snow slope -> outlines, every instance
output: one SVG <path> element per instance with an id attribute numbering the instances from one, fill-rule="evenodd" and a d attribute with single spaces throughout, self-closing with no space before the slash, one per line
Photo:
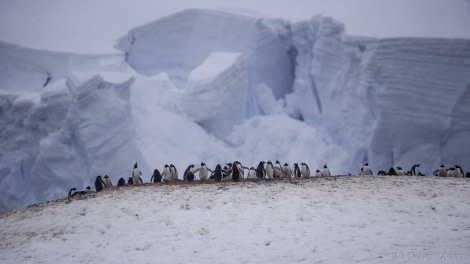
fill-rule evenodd
<path id="1" fill-rule="evenodd" d="M 468 220 L 470 209 L 468 201 L 470 182 L 466 179 L 417 177 L 364 177 L 350 176 L 287 181 L 258 181 L 210 183 L 149 184 L 108 189 L 82 198 L 63 199 L 16 209 L 0 215 L 0 263 L 156 263 L 289 263 L 409 263 L 414 262 L 437 263 L 469 263 L 470 231 Z"/>
<path id="2" fill-rule="evenodd" d="M 406 171 L 415 163 L 422 163 L 421 171 L 429 175 L 443 163 L 447 165 L 460 164 L 464 169 L 470 167 L 468 106 L 470 81 L 470 50 L 467 39 L 428 39 L 412 38 L 376 39 L 345 35 L 343 24 L 329 17 L 315 16 L 306 21 L 292 23 L 281 19 L 256 17 L 210 10 L 193 9 L 180 12 L 133 29 L 115 43 L 122 53 L 87 55 L 36 50 L 0 42 L 0 191 L 5 194 L 0 197 L 0 212 L 28 204 L 59 198 L 72 186 L 82 189 L 93 184 L 95 176 L 107 174 L 114 183 L 121 177 L 128 179 L 135 161 L 139 163 L 145 181 L 149 180 L 154 169 L 162 169 L 165 164 L 175 164 L 181 173 L 190 164 L 205 162 L 210 168 L 239 159 L 246 167 L 256 166 L 260 160 L 279 160 L 283 163 L 307 162 L 313 171 L 327 163 L 334 175 L 357 173 L 364 162 L 370 162 L 374 172 L 401 165 Z"/>

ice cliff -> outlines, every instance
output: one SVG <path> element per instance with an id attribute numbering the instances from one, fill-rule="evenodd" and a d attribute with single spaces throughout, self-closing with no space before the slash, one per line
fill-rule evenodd
<path id="1" fill-rule="evenodd" d="M 187 10 L 133 29 L 117 41 L 116 48 L 121 51 L 115 54 L 87 55 L 35 50 L 0 42 L 0 212 L 27 204 L 65 196 L 70 187 L 82 188 L 93 183 L 95 176 L 108 174 L 115 183 L 119 177 L 129 178 L 134 161 L 138 161 L 144 175 L 144 180 L 148 181 L 154 168 L 161 169 L 165 163 L 174 163 L 181 172 L 190 163 L 206 162 L 210 166 L 239 159 L 245 166 L 254 166 L 261 160 L 279 160 L 283 162 L 308 162 L 312 171 L 328 163 L 333 174 L 357 173 L 363 162 L 370 162 L 374 171 L 400 165 L 406 169 L 415 163 L 421 163 L 423 171 L 429 174 L 442 163 L 448 165 L 460 164 L 467 171 L 470 164 L 470 40 L 409 38 L 377 39 L 345 35 L 343 24 L 329 17 L 314 16 L 311 20 L 297 23 L 274 19 L 266 19 L 208 10 Z"/>

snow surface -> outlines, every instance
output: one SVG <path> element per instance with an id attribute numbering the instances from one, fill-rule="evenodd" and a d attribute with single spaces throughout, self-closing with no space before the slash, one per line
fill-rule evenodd
<path id="1" fill-rule="evenodd" d="M 192 8 L 135 28 L 117 40 L 116 45 L 122 52 L 109 54 L 87 55 L 31 49 L 0 42 L 0 192 L 0 211 L 59 198 L 72 186 L 82 189 L 93 183 L 96 176 L 107 174 L 115 183 L 121 177 L 126 179 L 131 175 L 133 163 L 138 162 L 145 182 L 149 180 L 154 169 L 162 170 L 164 164 L 174 164 L 181 173 L 190 164 L 205 162 L 212 169 L 218 164 L 239 160 L 247 167 L 256 166 L 259 161 L 307 162 L 312 172 L 327 164 L 333 175 L 356 174 L 365 162 L 369 162 L 374 172 L 400 166 L 407 170 L 415 163 L 421 163 L 421 171 L 429 175 L 443 163 L 448 167 L 458 163 L 465 169 L 470 166 L 469 116 L 470 86 L 470 48 L 468 39 L 406 38 L 380 39 L 348 36 L 342 23 L 326 16 L 315 16 L 305 21 L 297 22 Z"/>
<path id="2" fill-rule="evenodd" d="M 284 181 L 256 181 L 212 183 L 149 184 L 136 186 L 116 187 L 88 195 L 82 198 L 62 199 L 26 207 L 0 214 L 0 262 L 7 263 L 258 263 L 468 263 L 470 248 L 469 203 L 470 181 L 459 178 L 345 176 Z"/>

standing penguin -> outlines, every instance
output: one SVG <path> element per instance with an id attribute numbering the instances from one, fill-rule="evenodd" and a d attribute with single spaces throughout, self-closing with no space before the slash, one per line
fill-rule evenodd
<path id="1" fill-rule="evenodd" d="M 373 174 L 368 164 L 369 163 L 365 163 L 362 169 L 361 175 L 366 176 L 372 176 Z"/>
<path id="2" fill-rule="evenodd" d="M 185 171 L 183 176 L 183 180 L 191 182 L 192 181 L 193 181 L 195 177 L 194 172 L 194 166 L 195 166 L 194 164 L 190 164 Z"/>
<path id="3" fill-rule="evenodd" d="M 138 168 L 137 161 L 134 166 L 133 173 L 132 171 L 132 176 L 133 184 L 138 184 L 143 183 L 142 179 L 141 178 L 142 173 L 141 172 Z"/>
<path id="4" fill-rule="evenodd" d="M 133 179 L 134 178 L 130 177 L 128 179 L 127 185 L 132 185 L 133 183 Z"/>
<path id="5" fill-rule="evenodd" d="M 390 167 L 389 172 L 388 170 L 388 175 L 391 176 L 397 176 L 397 173 L 393 167 Z"/>
<path id="6" fill-rule="evenodd" d="M 162 176 L 159 170 L 158 169 L 154 169 L 153 175 L 152 176 L 150 182 L 155 182 L 153 183 L 161 182 L 162 178 Z"/>
<path id="7" fill-rule="evenodd" d="M 301 177 L 304 178 L 309 178 L 310 176 L 310 171 L 308 165 L 304 162 L 302 162 L 301 165 Z"/>
<path id="8" fill-rule="evenodd" d="M 445 166 L 446 165 L 441 164 L 441 165 L 438 171 L 438 176 L 441 177 L 447 177 L 447 170 Z"/>
<path id="9" fill-rule="evenodd" d="M 403 167 L 398 166 L 397 167 L 397 176 L 404 176 L 404 172 L 402 168 Z"/>
<path id="10" fill-rule="evenodd" d="M 256 176 L 258 179 L 262 179 L 265 178 L 266 174 L 266 171 L 264 167 L 264 163 L 265 163 L 264 161 L 260 161 L 257 167 L 256 172 Z"/>
<path id="11" fill-rule="evenodd" d="M 95 188 L 96 192 L 98 192 L 104 189 L 105 187 L 106 186 L 104 181 L 103 181 L 101 176 L 100 175 L 96 177 L 95 182 Z"/>
<path id="12" fill-rule="evenodd" d="M 462 178 L 464 177 L 464 173 L 462 169 L 459 165 L 455 165 L 454 168 L 455 166 L 454 174 L 455 172 L 455 177 Z"/>
<path id="13" fill-rule="evenodd" d="M 325 164 L 323 168 L 323 171 L 321 173 L 321 177 L 327 177 L 331 176 L 330 170 L 328 168 L 326 164 Z"/>
<path id="14" fill-rule="evenodd" d="M 208 172 L 209 170 L 212 174 L 212 170 L 208 168 L 204 162 L 201 162 L 201 166 L 197 169 L 196 168 L 195 173 L 198 172 L 199 172 L 199 176 L 200 180 L 204 180 L 202 181 L 208 180 Z"/>
<path id="15" fill-rule="evenodd" d="M 283 167 L 282 168 L 282 173 L 283 177 L 286 177 L 290 179 L 292 174 L 292 171 L 289 165 L 287 164 L 289 163 L 284 163 Z"/>
<path id="16" fill-rule="evenodd" d="M 275 164 L 274 165 L 274 178 L 282 178 L 282 173 L 283 175 L 282 169 L 281 162 L 280 164 L 279 160 L 276 160 Z"/>
<path id="17" fill-rule="evenodd" d="M 176 167 L 172 164 L 170 164 L 171 180 L 173 181 L 177 181 L 178 179 L 178 173 Z"/>
<path id="18" fill-rule="evenodd" d="M 414 164 L 411 169 L 411 175 L 414 176 L 419 176 L 421 175 L 419 169 L 420 164 Z"/>
<path id="19" fill-rule="evenodd" d="M 268 179 L 273 179 L 274 173 L 274 169 L 273 165 L 271 161 L 268 161 L 266 165 L 265 171 L 266 169 L 266 175 Z"/>
<path id="20" fill-rule="evenodd" d="M 126 183 L 125 179 L 121 177 L 118 181 L 118 185 L 116 186 L 125 186 L 126 184 Z"/>
<path id="21" fill-rule="evenodd" d="M 251 167 L 248 172 L 247 179 L 254 179 L 258 178 L 256 176 L 256 169 L 253 167 Z"/>
<path id="22" fill-rule="evenodd" d="M 238 164 L 240 163 L 237 161 L 235 161 L 232 165 L 231 169 L 232 173 L 231 172 L 231 177 L 233 181 L 239 181 L 241 177 L 240 166 Z"/>
<path id="23" fill-rule="evenodd" d="M 221 181 L 222 179 L 222 168 L 220 164 L 217 164 L 217 165 L 214 171 L 213 172 L 215 181 Z"/>
<path id="24" fill-rule="evenodd" d="M 110 180 L 108 175 L 105 175 L 103 181 L 105 185 L 105 186 L 103 187 L 108 188 L 113 186 L 111 180 Z"/>
<path id="25" fill-rule="evenodd" d="M 294 178 L 299 178 L 301 177 L 301 173 L 300 169 L 298 165 L 298 163 L 294 163 Z"/>
<path id="26" fill-rule="evenodd" d="M 171 176 L 172 176 L 171 174 L 170 167 L 166 164 L 165 163 L 164 168 L 162 173 L 163 181 L 166 182 L 171 181 Z"/>

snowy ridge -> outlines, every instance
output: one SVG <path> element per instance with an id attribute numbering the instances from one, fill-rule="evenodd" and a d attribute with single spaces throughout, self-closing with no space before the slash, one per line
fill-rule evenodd
<path id="1" fill-rule="evenodd" d="M 270 263 L 406 263 L 415 262 L 438 263 L 468 263 L 470 231 L 468 224 L 470 181 L 465 179 L 416 177 L 334 177 L 285 181 L 256 181 L 213 183 L 148 184 L 136 186 L 116 187 L 79 198 L 64 199 L 13 210 L 0 215 L 0 262 L 5 263 L 137 263 L 251 263 L 255 262 Z"/>
<path id="2" fill-rule="evenodd" d="M 283 163 L 306 162 L 312 171 L 328 163 L 333 175 L 356 174 L 365 162 L 369 162 L 374 172 L 400 166 L 407 170 L 415 163 L 421 163 L 421 171 L 430 176 L 442 163 L 448 166 L 457 164 L 468 170 L 470 157 L 469 141 L 470 61 L 469 41 L 464 39 L 427 39 L 411 38 L 377 39 L 345 35 L 343 23 L 324 16 L 315 16 L 308 21 L 292 23 L 279 19 L 268 19 L 208 10 L 193 9 L 180 12 L 136 28 L 118 40 L 116 45 L 123 53 L 99 55 L 72 54 L 28 49 L 1 42 L 0 63 L 0 190 L 5 194 L 0 199 L 0 211 L 60 197 L 72 186 L 82 189 L 93 183 L 96 176 L 108 174 L 115 183 L 120 177 L 129 178 L 133 163 L 138 162 L 145 182 L 149 180 L 154 169 L 173 163 L 181 172 L 191 163 L 206 162 L 210 168 L 239 159 L 246 167 L 256 166 L 260 160 L 279 160 Z"/>

